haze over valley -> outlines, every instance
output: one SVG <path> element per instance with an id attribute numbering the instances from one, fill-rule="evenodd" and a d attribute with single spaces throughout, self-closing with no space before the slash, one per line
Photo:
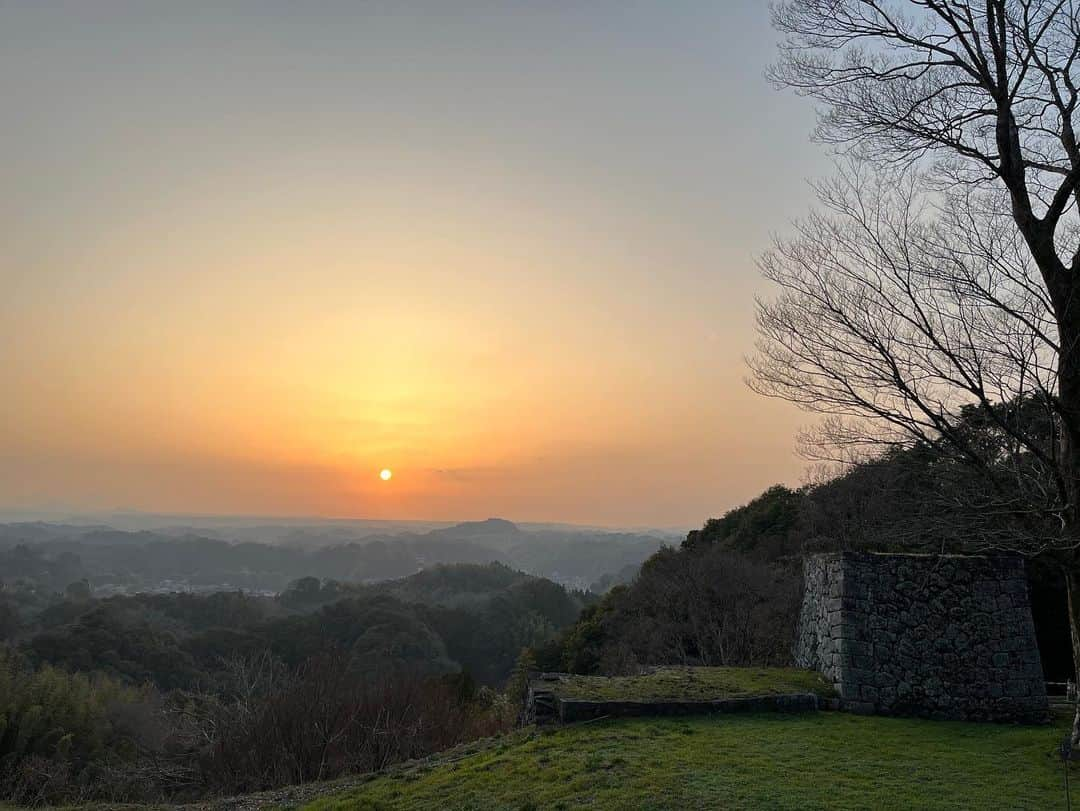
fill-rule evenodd
<path id="1" fill-rule="evenodd" d="M 638 566 L 664 543 L 677 543 L 683 535 L 671 531 L 619 532 L 561 526 L 523 526 L 497 519 L 426 528 L 409 522 L 320 522 L 223 519 L 203 516 L 195 527 L 172 523 L 178 517 L 128 516 L 125 522 L 158 528 L 121 530 L 107 525 L 36 522 L 0 524 L 0 580 L 9 591 L 23 587 L 58 592 L 74 581 L 86 581 L 97 596 L 178 591 L 206 592 L 236 590 L 270 594 L 281 592 L 295 579 L 310 577 L 352 583 L 367 583 L 402 578 L 438 564 L 499 563 L 580 591 L 606 591 L 613 583 L 630 581 Z"/>

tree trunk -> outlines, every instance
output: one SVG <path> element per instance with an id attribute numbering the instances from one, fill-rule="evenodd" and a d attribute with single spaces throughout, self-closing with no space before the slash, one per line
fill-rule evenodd
<path id="1" fill-rule="evenodd" d="M 1076 689 L 1080 692 L 1080 556 L 1076 550 L 1080 529 L 1080 308 L 1070 295 L 1065 302 L 1057 306 L 1057 317 L 1061 349 L 1058 368 L 1058 409 L 1061 419 L 1061 448 L 1060 471 L 1068 499 L 1064 517 L 1064 539 L 1073 550 L 1064 553 L 1067 557 L 1064 567 Z M 1075 708 L 1071 740 L 1073 748 L 1080 758 L 1080 700 Z"/>
<path id="2" fill-rule="evenodd" d="M 1070 630 L 1074 668 L 1074 689 L 1080 697 L 1080 571 L 1074 566 L 1065 568 L 1065 577 Z M 1071 759 L 1080 759 L 1080 700 L 1077 700 L 1074 710 L 1074 716 L 1071 737 Z"/>

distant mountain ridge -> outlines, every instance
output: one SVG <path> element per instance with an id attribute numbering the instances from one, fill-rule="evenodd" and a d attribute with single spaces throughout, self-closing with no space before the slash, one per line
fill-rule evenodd
<path id="1" fill-rule="evenodd" d="M 490 518 L 417 532 L 350 534 L 338 527 L 290 525 L 269 540 L 259 540 L 258 528 L 238 527 L 209 534 L 190 528 L 122 530 L 100 525 L 86 526 L 40 522 L 0 524 L 0 581 L 31 576 L 48 581 L 47 587 L 60 590 L 73 580 L 85 579 L 103 593 L 128 593 L 141 590 L 206 590 L 236 588 L 280 592 L 290 581 L 308 576 L 352 582 L 376 582 L 404 577 L 438 564 L 499 563 L 582 590 L 597 581 L 637 565 L 674 536 L 579 529 L 524 529 L 506 519 Z"/>

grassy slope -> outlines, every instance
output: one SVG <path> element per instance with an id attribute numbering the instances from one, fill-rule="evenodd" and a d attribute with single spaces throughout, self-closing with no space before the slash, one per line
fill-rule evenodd
<path id="1" fill-rule="evenodd" d="M 812 692 L 821 695 L 834 695 L 833 689 L 817 672 L 789 668 L 674 667 L 661 669 L 648 675 L 627 677 L 605 677 L 571 676 L 569 680 L 555 688 L 560 697 L 596 700 L 704 700 L 728 697 Z"/>
<path id="2" fill-rule="evenodd" d="M 453 762 L 396 770 L 346 794 L 309 804 L 307 811 L 398 809 L 484 809 L 707 809 L 726 808 L 807 809 L 1050 809 L 1064 807 L 1061 766 L 1054 751 L 1066 727 L 1020 727 L 858 716 L 840 713 L 813 713 L 799 716 L 761 715 L 606 721 L 573 726 L 506 742 Z"/>

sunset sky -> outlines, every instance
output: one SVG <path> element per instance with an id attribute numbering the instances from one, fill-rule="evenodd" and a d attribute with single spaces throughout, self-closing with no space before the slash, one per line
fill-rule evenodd
<path id="1" fill-rule="evenodd" d="M 803 463 L 793 455 L 794 432 L 812 418 L 747 390 L 743 357 L 753 349 L 753 295 L 766 292 L 753 259 L 811 203 L 806 180 L 829 172 L 824 149 L 808 142 L 814 115 L 808 102 L 770 88 L 762 75 L 776 47 L 764 0 L 680 2 L 250 2 L 0 2 L 0 174 L 5 192 L 0 199 L 0 508 L 156 511 L 457 520 L 488 517 L 628 526 L 694 526 L 779 481 L 798 484 Z"/>

